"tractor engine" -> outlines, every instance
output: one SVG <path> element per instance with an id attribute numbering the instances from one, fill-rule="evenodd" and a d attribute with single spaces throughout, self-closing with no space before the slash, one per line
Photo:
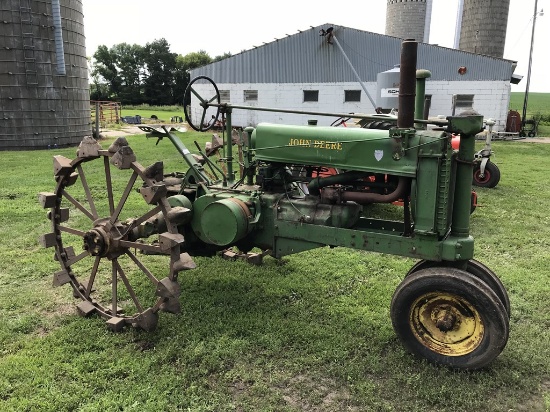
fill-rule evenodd
<path id="1" fill-rule="evenodd" d="M 426 239 L 431 238 L 437 242 L 442 241 L 450 229 L 452 206 L 450 199 L 455 187 L 451 171 L 454 154 L 448 137 L 443 131 L 399 131 L 393 136 L 387 136 L 393 131 L 309 126 L 289 126 L 270 124 L 260 124 L 255 128 L 246 129 L 250 146 L 247 151 L 257 170 L 250 183 L 235 190 L 212 187 L 213 192 L 197 198 L 193 204 L 193 216 L 190 227 L 196 239 L 207 244 L 223 247 L 236 246 L 246 251 L 254 246 L 270 250 L 277 257 L 318 246 L 321 243 L 333 246 L 341 245 L 345 238 L 322 235 L 328 228 L 355 229 L 369 228 L 376 224 L 369 217 L 369 205 L 381 203 L 404 205 L 400 209 L 401 222 L 389 221 L 380 226 L 387 226 L 391 234 L 412 238 L 419 235 Z M 471 253 L 471 241 L 467 235 L 461 242 L 461 254 Z M 319 236 L 310 236 L 299 240 L 298 232 L 308 230 L 320 230 Z M 421 248 L 413 248 L 407 254 L 416 257 L 425 257 Z M 366 242 L 363 247 L 376 249 L 376 242 Z M 286 246 L 287 240 L 294 246 Z"/>

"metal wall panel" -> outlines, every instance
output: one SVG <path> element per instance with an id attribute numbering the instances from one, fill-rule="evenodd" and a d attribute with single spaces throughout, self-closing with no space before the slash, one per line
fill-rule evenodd
<path id="1" fill-rule="evenodd" d="M 327 24 L 322 26 L 315 27 L 240 53 L 227 59 L 192 70 L 191 78 L 200 75 L 206 75 L 218 83 L 314 83 L 357 82 L 356 78 L 341 52 L 333 40 L 331 45 L 318 32 L 332 26 L 339 43 L 363 82 L 374 82 L 378 73 L 392 68 L 399 64 L 402 39 L 395 37 L 344 27 Z M 464 81 L 495 80 L 510 81 L 515 62 L 488 56 L 484 56 L 429 44 L 419 43 L 417 68 L 429 69 L 432 73 L 431 80 Z M 463 66 L 467 68 L 466 73 L 462 75 L 458 74 L 458 68 Z"/>

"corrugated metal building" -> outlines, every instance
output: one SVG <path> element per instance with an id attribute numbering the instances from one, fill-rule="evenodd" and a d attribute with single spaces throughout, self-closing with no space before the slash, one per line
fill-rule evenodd
<path id="1" fill-rule="evenodd" d="M 312 28 L 240 53 L 229 58 L 192 70 L 191 78 L 201 75 L 209 77 L 218 85 L 223 101 L 238 105 L 343 113 L 373 113 L 375 109 L 355 76 L 354 71 L 375 101 L 377 92 L 376 81 L 378 73 L 387 71 L 399 64 L 402 39 L 398 38 L 336 25 L 328 24 Z M 453 101 L 472 102 L 474 109 L 488 118 L 496 119 L 496 130 L 504 130 L 509 102 L 511 77 L 517 62 L 493 57 L 480 55 L 424 43 L 419 43 L 417 68 L 430 70 L 432 74 L 426 85 L 426 93 L 431 96 L 430 116 L 452 115 Z M 233 124 L 241 126 L 255 125 L 260 122 L 282 122 L 292 124 L 305 124 L 312 116 L 241 110 L 233 111 Z M 332 27 L 335 38 L 329 43 L 327 36 L 320 36 L 320 31 Z M 191 115 L 201 112 L 194 97 L 191 103 Z M 335 119 L 320 117 L 317 122 L 321 125 L 329 125 Z M 336 38 L 344 53 L 335 43 Z M 344 52 L 353 67 L 347 63 Z M 201 90 L 198 83 L 195 90 Z"/>

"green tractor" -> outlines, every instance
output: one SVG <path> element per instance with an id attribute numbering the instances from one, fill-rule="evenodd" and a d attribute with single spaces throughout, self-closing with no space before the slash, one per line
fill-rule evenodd
<path id="1" fill-rule="evenodd" d="M 342 127 L 302 126 L 261 123 L 243 130 L 238 139 L 242 146 L 239 174 L 234 169 L 235 157 L 231 138 L 225 139 L 223 168 L 201 151 L 202 157 L 194 156 L 175 134 L 164 128 L 142 127 L 150 137 L 170 140 L 188 165 L 186 173 L 166 173 L 161 161 L 144 168 L 124 138 L 104 150 L 92 137 L 83 140 L 74 159 L 54 156 L 55 191 L 39 193 L 40 204 L 47 210 L 53 230 L 40 238 L 43 246 L 53 248 L 61 269 L 54 274 L 54 285 L 69 284 L 79 302 L 78 311 L 84 317 L 95 313 L 105 319 L 111 330 L 118 331 L 127 325 L 150 331 L 156 328 L 160 311 L 179 313 L 181 289 L 177 279 L 181 271 L 194 269 L 193 255 L 212 256 L 231 248 L 257 262 L 265 254 L 277 259 L 319 247 L 341 247 L 413 258 L 417 260 L 391 298 L 391 321 L 396 334 L 410 352 L 435 363 L 461 369 L 483 368 L 499 355 L 508 341 L 510 305 L 506 290 L 494 272 L 474 258 L 474 240 L 469 231 L 475 135 L 483 128 L 483 117 L 474 113 L 440 120 L 435 130 L 424 130 L 428 121 L 415 119 L 416 61 L 417 42 L 402 42 L 400 98 L 397 125 L 389 130 Z M 216 84 L 210 78 L 200 77 L 190 82 L 186 94 L 195 97 L 204 112 L 195 124 L 185 113 L 189 124 L 197 130 L 208 131 L 222 113 L 227 137 L 233 134 L 231 115 L 234 110 L 284 110 L 222 104 Z M 371 204 L 387 204 L 389 209 L 399 199 L 403 203 L 385 218 L 370 215 Z M 452 134 L 461 135 L 459 150 L 451 148 Z M 339 174 L 323 176 L 323 168 L 338 168 Z M 342 117 L 341 113 L 313 113 L 320 116 Z M 212 122 L 207 114 L 212 108 L 216 113 Z M 212 92 L 202 93 L 205 84 Z"/>

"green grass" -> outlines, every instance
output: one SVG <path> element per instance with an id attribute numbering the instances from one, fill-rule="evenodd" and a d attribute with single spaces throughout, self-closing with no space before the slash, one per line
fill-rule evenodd
<path id="1" fill-rule="evenodd" d="M 532 116 L 538 113 L 540 113 L 546 116 L 550 116 L 550 93 L 542 93 L 530 92 L 528 101 L 527 114 L 528 116 Z M 510 102 L 509 109 L 518 111 L 521 115 L 523 109 L 524 99 L 525 95 L 524 92 L 511 92 L 510 97 Z"/>
<path id="2" fill-rule="evenodd" d="M 153 115 L 157 116 L 160 122 L 170 122 L 170 118 L 177 116 L 184 118 L 183 107 L 175 106 L 155 106 L 142 105 L 138 106 L 129 106 L 127 107 L 123 106 L 121 110 L 121 116 L 133 116 L 140 115 L 144 119 L 148 119 Z"/>
<path id="3" fill-rule="evenodd" d="M 530 119 L 536 117 L 541 119 L 538 130 L 538 136 L 543 137 L 550 137 L 550 93 L 536 93 L 530 92 L 529 95 L 526 118 Z M 525 94 L 522 92 L 512 92 L 510 96 L 510 102 L 509 109 L 518 111 L 522 115 Z"/>
<path id="4" fill-rule="evenodd" d="M 548 272 L 550 257 L 550 196 L 545 179 L 549 167 L 550 145 L 519 142 L 494 142 L 494 160 L 503 176 L 495 189 L 477 189 L 479 200 L 471 222 L 476 258 L 497 272 L 511 297 L 511 337 L 503 353 L 485 370 L 467 373 L 434 366 L 407 354 L 395 336 L 389 317 L 391 294 L 415 261 L 404 258 L 337 248 L 323 248 L 285 258 L 284 265 L 269 257 L 261 267 L 252 266 L 240 261 L 230 262 L 218 258 L 194 258 L 199 267 L 180 276 L 182 313 L 178 315 L 161 314 L 159 328 L 151 333 L 129 330 L 116 334 L 108 332 L 102 319 L 78 317 L 74 312 L 74 300 L 68 287 L 52 288 L 52 274 L 59 269 L 50 250 L 39 247 L 37 237 L 52 230 L 37 200 L 37 192 L 53 191 L 52 156 L 57 153 L 73 158 L 76 150 L 0 152 L 4 172 L 0 176 L 0 220 L 3 234 L 0 238 L 0 411 L 328 411 L 550 411 L 550 308 Z M 143 166 L 164 158 L 166 171 L 183 169 L 182 161 L 167 140 L 156 145 L 142 135 L 127 138 Z M 191 150 L 195 139 L 203 145 L 212 134 L 188 133 L 180 135 Z M 108 148 L 110 139 L 101 143 Z"/>

